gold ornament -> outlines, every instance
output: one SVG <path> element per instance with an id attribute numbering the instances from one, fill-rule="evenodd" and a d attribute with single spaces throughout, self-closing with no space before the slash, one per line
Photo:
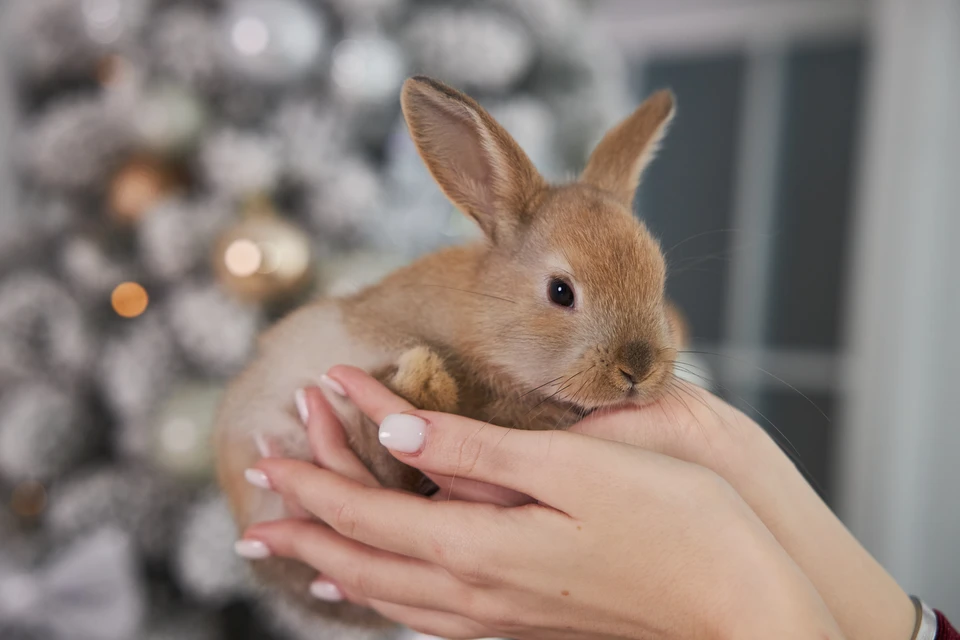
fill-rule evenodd
<path id="1" fill-rule="evenodd" d="M 109 203 L 111 216 L 118 222 L 125 224 L 137 223 L 149 209 L 172 194 L 177 187 L 178 181 L 173 172 L 159 161 L 147 158 L 138 158 L 130 161 L 115 174 L 109 187 Z"/>
<path id="2" fill-rule="evenodd" d="M 40 515 L 45 509 L 47 502 L 47 496 L 45 487 L 38 482 L 30 480 L 22 482 L 14 488 L 10 502 L 11 510 L 20 517 L 26 519 L 31 519 Z"/>
<path id="3" fill-rule="evenodd" d="M 267 215 L 261 210 L 228 230 L 215 245 L 213 257 L 213 268 L 218 280 L 230 293 L 248 302 L 261 303 L 271 303 L 291 299 L 303 292 L 312 280 L 310 243 L 307 236 L 300 228 L 273 215 Z"/>

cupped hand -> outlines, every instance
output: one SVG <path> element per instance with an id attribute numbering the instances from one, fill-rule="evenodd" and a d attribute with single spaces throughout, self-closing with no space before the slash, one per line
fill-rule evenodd
<path id="1" fill-rule="evenodd" d="M 513 507 L 433 499 L 378 488 L 347 459 L 319 460 L 323 468 L 297 461 L 266 459 L 257 465 L 268 485 L 331 526 L 301 521 L 262 523 L 248 529 L 244 538 L 262 542 L 272 553 L 305 561 L 333 581 L 348 598 L 418 630 L 447 637 L 509 636 L 519 638 L 774 637 L 841 637 L 834 622 L 813 586 L 744 501 L 720 476 L 703 467 L 621 443 L 574 433 L 513 431 L 451 415 L 412 411 L 399 399 L 373 390 L 376 383 L 354 370 L 340 368 L 333 373 L 355 403 L 381 427 L 381 439 L 400 460 L 438 477 L 467 481 L 500 486 L 538 501 Z"/>

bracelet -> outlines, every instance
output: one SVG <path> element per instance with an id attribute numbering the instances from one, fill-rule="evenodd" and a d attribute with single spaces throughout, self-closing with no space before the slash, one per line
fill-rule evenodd
<path id="1" fill-rule="evenodd" d="M 915 596 L 910 597 L 915 606 L 917 614 L 912 640 L 936 640 L 937 630 L 937 621 L 936 616 L 932 609 L 921 600 Z"/>

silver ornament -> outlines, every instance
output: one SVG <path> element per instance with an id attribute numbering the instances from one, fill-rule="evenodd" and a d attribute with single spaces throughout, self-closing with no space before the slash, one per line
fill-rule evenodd
<path id="1" fill-rule="evenodd" d="M 215 39 L 211 35 L 215 28 L 215 22 L 208 14 L 201 10 L 190 6 L 175 6 L 156 17 L 149 34 L 151 39 L 151 50 L 155 52 L 155 62 L 160 69 L 185 85 L 199 90 L 208 86 L 217 79 L 219 64 L 219 56 Z"/>
<path id="2" fill-rule="evenodd" d="M 334 173 L 321 181 L 312 189 L 309 197 L 308 208 L 312 225 L 322 237 L 335 244 L 356 238 L 374 222 L 382 199 L 380 177 L 369 164 L 357 158 L 347 157 L 336 163 Z"/>
<path id="3" fill-rule="evenodd" d="M 59 262 L 64 277 L 72 286 L 74 290 L 90 300 L 101 300 L 109 297 L 110 293 L 119 283 L 132 280 L 132 268 L 128 265 L 119 262 L 106 254 L 94 240 L 85 236 L 77 236 L 68 240 L 61 250 Z"/>
<path id="4" fill-rule="evenodd" d="M 587 18 L 582 4 L 576 0 L 494 0 L 494 4 L 499 8 L 520 18 L 540 44 L 547 49 L 548 54 L 568 46 L 571 41 L 582 37 L 583 27 Z"/>
<path id="5" fill-rule="evenodd" d="M 379 25 L 391 22 L 401 14 L 409 0 L 327 0 L 327 2 L 348 27 Z"/>
<path id="6" fill-rule="evenodd" d="M 520 96 L 489 106 L 490 114 L 510 133 L 540 171 L 549 179 L 557 180 L 562 178 L 561 164 L 554 146 L 557 126 L 555 114 L 546 103 L 530 96 Z"/>
<path id="7" fill-rule="evenodd" d="M 176 385 L 160 400 L 150 421 L 152 438 L 150 457 L 158 468 L 186 480 L 203 480 L 212 477 L 213 467 L 212 432 L 216 411 L 223 391 L 223 385 L 195 380 L 187 380 Z"/>
<path id="8" fill-rule="evenodd" d="M 314 8 L 296 0 L 236 0 L 227 6 L 220 25 L 220 49 L 224 62 L 233 72 L 251 80 L 269 83 L 285 83 L 302 77 L 318 66 L 326 44 L 326 26 L 322 17 Z"/>
<path id="9" fill-rule="evenodd" d="M 150 9 L 150 0 L 80 0 L 80 8 L 86 33 L 90 39 L 102 45 L 115 46 L 124 38 L 131 41 L 143 24 Z"/>
<path id="10" fill-rule="evenodd" d="M 404 29 L 404 43 L 413 53 L 416 67 L 423 72 L 465 90 L 476 90 L 495 93 L 507 91 L 527 73 L 533 64 L 536 51 L 528 30 L 519 20 L 501 12 L 479 9 L 434 8 L 420 11 Z"/>
<path id="11" fill-rule="evenodd" d="M 131 127 L 123 111 L 103 100 L 85 99 L 66 99 L 56 103 L 26 127 L 20 135 L 18 159 L 27 174 L 43 186 L 65 189 L 95 188 L 101 186 L 115 166 L 133 146 L 134 140 Z"/>
<path id="12" fill-rule="evenodd" d="M 179 583 L 195 598 L 207 604 L 221 605 L 235 598 L 248 595 L 253 592 L 254 588 L 248 564 L 240 559 L 233 550 L 233 544 L 238 538 L 236 524 L 221 494 L 212 493 L 202 497 L 188 509 L 178 534 L 173 566 Z"/>
<path id="13" fill-rule="evenodd" d="M 47 383 L 30 383 L 7 388 L 0 400 L 0 476 L 17 481 L 27 479 L 50 480 L 62 474 L 84 459 L 97 445 L 96 431 L 79 396 Z"/>
<path id="14" fill-rule="evenodd" d="M 96 379 L 108 407 L 117 419 L 118 425 L 113 434 L 115 448 L 123 455 L 142 459 L 146 458 L 152 444 L 149 417 L 155 405 L 171 385 L 179 363 L 174 341 L 169 328 L 155 315 L 148 314 L 130 322 L 125 331 L 108 339 L 101 353 Z"/>
<path id="15" fill-rule="evenodd" d="M 10 276 L 0 283 L 0 383 L 27 378 L 44 377 L 66 383 L 74 382 L 84 373 L 93 356 L 94 342 L 79 306 L 70 294 L 55 280 L 37 273 L 27 272 Z"/>
<path id="16" fill-rule="evenodd" d="M 235 208 L 214 200 L 190 200 L 180 197 L 165 200 L 147 212 L 137 229 L 138 244 L 142 261 L 150 275 L 165 282 L 174 282 L 186 276 L 208 261 L 211 243 L 222 228 L 234 219 Z"/>
<path id="17" fill-rule="evenodd" d="M 349 35 L 338 43 L 333 51 L 330 75 L 336 96 L 348 105 L 368 107 L 394 103 L 407 72 L 406 56 L 402 48 L 384 35 L 373 32 Z"/>
<path id="18" fill-rule="evenodd" d="M 51 490 L 46 523 L 55 540 L 73 539 L 105 525 L 113 525 L 130 535 L 142 553 L 151 558 L 162 558 L 167 554 L 173 544 L 181 508 L 187 498 L 187 492 L 180 486 L 166 477 L 142 466 L 119 466 L 111 465 L 84 470 L 65 478 Z"/>
<path id="19" fill-rule="evenodd" d="M 348 116 L 341 109 L 326 105 L 318 105 L 316 99 L 297 99 L 282 103 L 271 120 L 270 130 L 279 141 L 284 170 L 294 181 L 305 185 L 314 184 L 335 175 L 340 158 L 347 153 L 351 142 L 349 128 L 343 125 Z"/>
<path id="20" fill-rule="evenodd" d="M 208 184 L 219 194 L 240 198 L 249 195 L 272 191 L 278 183 L 281 169 L 280 148 L 279 142 L 274 137 L 233 129 L 222 129 L 204 140 L 200 152 L 200 162 Z"/>
<path id="21" fill-rule="evenodd" d="M 253 350 L 260 323 L 259 312 L 252 306 L 240 304 L 214 285 L 185 284 L 173 291 L 168 301 L 167 319 L 175 338 L 186 358 L 203 371 L 215 375 L 234 375 L 246 362 Z"/>

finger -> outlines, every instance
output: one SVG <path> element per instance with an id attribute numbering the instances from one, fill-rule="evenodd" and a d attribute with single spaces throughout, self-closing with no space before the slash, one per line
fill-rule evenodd
<path id="1" fill-rule="evenodd" d="M 554 431 L 525 431 L 500 427 L 455 415 L 432 412 L 416 411 L 410 413 L 389 415 L 380 423 L 379 440 L 397 459 L 430 475 L 469 480 L 505 488 L 567 512 L 577 505 L 583 494 L 581 476 L 591 476 L 599 464 L 603 464 L 601 451 L 610 447 L 610 443 L 576 434 Z"/>
<path id="2" fill-rule="evenodd" d="M 541 502 L 566 511 L 570 504 L 560 504 L 563 500 L 578 494 L 571 471 L 579 468 L 589 473 L 591 467 L 584 454 L 588 452 L 581 436 L 556 431 L 536 432 L 509 429 L 454 415 L 416 410 L 362 370 L 344 365 L 332 368 L 328 375 L 339 383 L 347 395 L 367 416 L 380 425 L 380 440 L 400 461 L 419 469 L 431 477 L 442 476 L 465 478 L 498 486 L 533 497 Z"/>
<path id="3" fill-rule="evenodd" d="M 299 560 L 313 567 L 325 577 L 330 579 L 354 600 L 382 600 L 402 605 L 431 608 L 440 611 L 452 611 L 469 601 L 468 587 L 439 566 L 429 564 L 423 561 L 377 549 L 350 539 L 319 523 L 296 520 L 283 520 L 255 525 L 245 531 L 243 540 L 256 540 L 266 545 L 272 555 Z"/>
<path id="4" fill-rule="evenodd" d="M 503 487 L 469 479 L 433 474 L 427 474 L 440 489 L 431 498 L 435 500 L 461 500 L 488 503 L 507 507 L 518 506 L 535 502 L 530 496 Z"/>
<path id="5" fill-rule="evenodd" d="M 369 605 L 384 616 L 417 632 L 440 638 L 446 638 L 450 640 L 484 638 L 497 635 L 493 630 L 463 616 L 450 613 L 405 606 L 383 601 L 371 600 Z"/>
<path id="6" fill-rule="evenodd" d="M 410 403 L 391 392 L 388 388 L 360 368 L 340 365 L 332 368 L 327 375 L 340 384 L 348 398 L 366 415 L 378 425 L 387 415 L 412 411 L 416 408 Z"/>
<path id="7" fill-rule="evenodd" d="M 415 409 L 412 405 L 395 395 L 363 370 L 347 366 L 340 366 L 332 368 L 328 375 L 336 381 L 362 412 L 379 424 L 388 414 L 408 412 Z M 456 499 L 490 503 L 505 506 L 517 506 L 535 501 L 525 494 L 492 484 L 425 471 L 426 475 L 441 489 L 433 498 L 445 500 Z"/>
<path id="8" fill-rule="evenodd" d="M 740 413 L 707 391 L 683 381 L 674 381 L 658 401 L 647 406 L 599 410 L 571 427 L 570 431 L 640 447 L 649 451 L 698 463 L 703 463 L 703 456 L 715 450 L 723 449 L 725 444 L 735 443 L 749 423 Z"/>
<path id="9" fill-rule="evenodd" d="M 257 433 L 254 437 L 258 451 L 263 458 L 278 458 L 283 456 L 283 450 L 274 439 L 263 433 Z M 282 499 L 283 505 L 284 513 L 291 517 L 309 520 L 313 516 L 293 500 L 285 497 Z"/>
<path id="10" fill-rule="evenodd" d="M 380 487 L 379 482 L 356 455 L 348 444 L 342 424 L 325 398 L 321 390 L 313 386 L 304 390 L 308 416 L 307 423 L 307 432 L 312 452 L 316 461 L 323 467 L 371 487 Z"/>
<path id="11" fill-rule="evenodd" d="M 264 459 L 255 466 L 264 476 L 262 483 L 276 491 L 292 497 L 303 507 L 344 536 L 374 547 L 449 567 L 449 562 L 463 555 L 464 550 L 495 540 L 518 535 L 516 520 L 502 517 L 501 507 L 461 502 L 437 502 L 417 495 L 391 490 L 368 487 L 340 475 L 301 461 Z"/>

